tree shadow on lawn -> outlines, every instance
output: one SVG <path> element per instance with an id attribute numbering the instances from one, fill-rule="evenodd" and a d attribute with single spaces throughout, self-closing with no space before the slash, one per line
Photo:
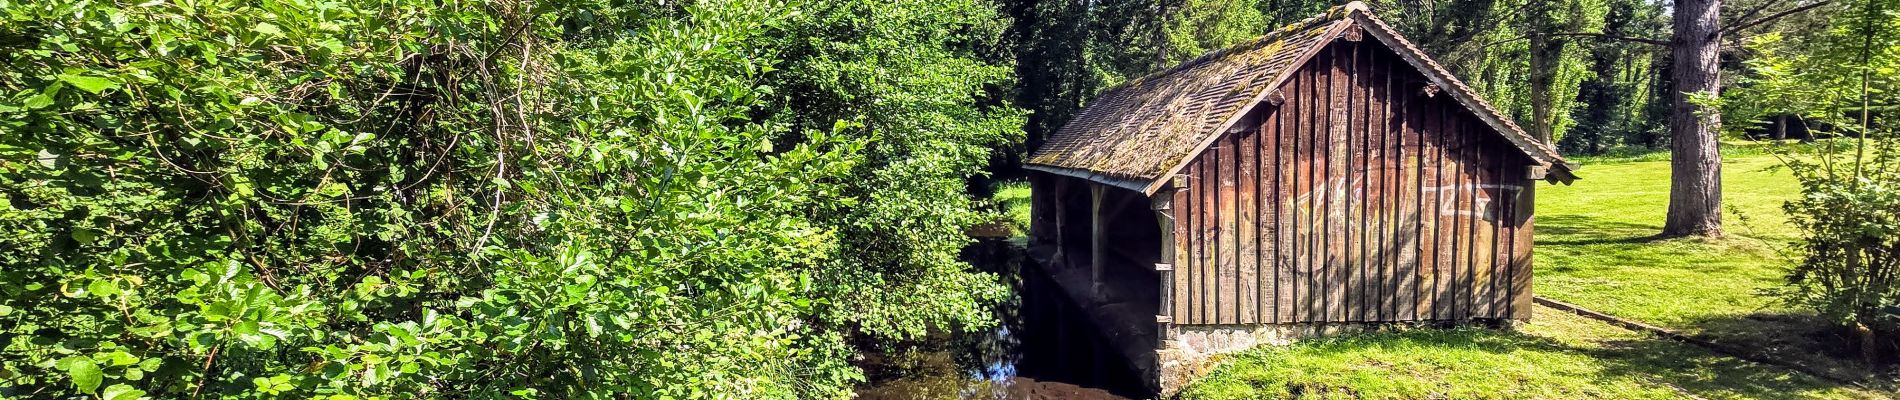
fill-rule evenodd
<path id="1" fill-rule="evenodd" d="M 1772 240 L 1739 234 L 1732 234 L 1725 238 L 1665 238 L 1657 236 L 1660 227 L 1575 215 L 1560 215 L 1539 218 L 1535 233 L 1539 239 L 1535 242 L 1540 256 L 1538 266 L 1540 270 L 1562 273 L 1581 270 L 1628 267 L 1666 267 L 1705 273 L 1733 273 L 1740 267 L 1771 267 L 1782 262 Z"/>
<path id="2" fill-rule="evenodd" d="M 1749 361 L 1674 341 L 1650 336 L 1642 338 L 1620 339 L 1599 342 L 1600 347 L 1571 349 L 1601 360 L 1604 366 L 1599 378 L 1637 376 L 1653 377 L 1656 382 L 1670 385 L 1691 396 L 1702 398 L 1775 398 L 1810 397 L 1832 390 L 1863 391 L 1867 389 L 1828 380 L 1791 369 Z"/>
<path id="3" fill-rule="evenodd" d="M 1549 377 L 1498 375 L 1496 379 L 1515 379 L 1528 384 L 1555 384 L 1565 376 L 1582 379 L 1605 388 L 1638 385 L 1650 387 L 1662 386 L 1681 394 L 1701 398 L 1786 398 L 1806 394 L 1810 397 L 1838 391 L 1854 391 L 1865 397 L 1865 390 L 1780 367 L 1743 360 L 1671 340 L 1604 325 L 1600 322 L 1570 317 L 1550 317 L 1559 326 L 1549 333 L 1558 337 L 1523 332 L 1472 328 L 1407 330 L 1398 332 L 1351 335 L 1309 344 L 1316 353 L 1350 352 L 1366 348 L 1405 348 L 1422 353 L 1474 350 L 1495 355 L 1498 360 L 1522 360 Z M 1530 359 L 1522 358 L 1524 353 L 1581 355 L 1591 360 L 1581 368 L 1567 367 L 1566 362 L 1534 357 Z M 1547 392 L 1551 389 L 1571 394 L 1595 393 L 1585 387 L 1531 389 L 1525 393 Z M 1273 383 L 1262 381 L 1250 383 L 1257 388 Z M 1602 396 L 1631 395 L 1627 393 L 1596 393 Z M 1418 374 L 1422 372 L 1392 371 L 1401 374 Z M 1507 370 L 1518 370 L 1510 366 L 1495 366 Z M 1487 368 L 1483 366 L 1466 366 L 1462 368 Z"/>
<path id="4" fill-rule="evenodd" d="M 1706 317 L 1690 321 L 1688 328 L 1695 337 L 1710 341 L 1730 349 L 1759 357 L 1770 358 L 1792 363 L 1832 377 L 1878 388 L 1900 389 L 1900 368 L 1891 357 L 1871 365 L 1863 361 L 1857 352 L 1858 339 L 1846 330 L 1807 311 L 1762 311 L 1745 315 Z M 1889 348 L 1882 352 L 1891 356 L 1899 349 Z"/>
<path id="5" fill-rule="evenodd" d="M 1608 221 L 1593 217 L 1580 215 L 1541 215 L 1536 218 L 1534 234 L 1538 236 L 1555 236 L 1558 240 L 1539 240 L 1536 244 L 1543 245 L 1570 246 L 1578 245 L 1646 243 L 1665 240 L 1657 235 L 1662 227 L 1658 225 L 1641 224 L 1618 221 Z"/>

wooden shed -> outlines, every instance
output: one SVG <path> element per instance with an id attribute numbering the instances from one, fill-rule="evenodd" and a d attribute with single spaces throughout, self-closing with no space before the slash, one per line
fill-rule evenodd
<path id="1" fill-rule="evenodd" d="M 1064 281 L 1087 286 L 1084 292 L 1097 304 L 1135 304 L 1154 311 L 1144 334 L 1161 339 L 1195 326 L 1225 326 L 1524 319 L 1530 317 L 1533 192 L 1535 181 L 1566 182 L 1575 179 L 1570 163 L 1517 126 L 1356 1 L 1231 48 L 1221 50 L 1106 91 L 1036 150 L 1027 162 L 1032 186 L 1031 252 Z"/>

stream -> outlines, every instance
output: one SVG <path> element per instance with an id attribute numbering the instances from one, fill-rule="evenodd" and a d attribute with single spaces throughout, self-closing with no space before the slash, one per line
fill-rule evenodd
<path id="1" fill-rule="evenodd" d="M 883 348 L 868 348 L 857 364 L 865 371 L 867 382 L 856 390 L 861 399 L 1108 399 L 1151 398 L 1156 395 L 1142 386 L 1140 378 L 1102 339 L 1095 328 L 1051 280 L 1028 262 L 1022 248 L 1004 239 L 984 239 L 964 251 L 964 258 L 980 269 L 998 274 L 1012 288 L 1012 295 L 995 309 L 998 327 L 973 332 L 932 334 L 928 340 Z"/>

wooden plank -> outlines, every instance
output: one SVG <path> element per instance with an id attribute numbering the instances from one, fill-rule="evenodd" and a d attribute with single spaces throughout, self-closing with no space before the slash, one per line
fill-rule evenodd
<path id="1" fill-rule="evenodd" d="M 1346 42 L 1335 42 L 1330 63 L 1328 82 L 1328 98 L 1330 103 L 1326 134 L 1325 215 L 1324 268 L 1327 297 L 1325 301 L 1327 321 L 1347 321 L 1345 304 L 1349 296 L 1349 288 L 1345 283 L 1350 277 L 1350 271 L 1346 268 L 1345 237 L 1345 228 L 1349 222 L 1345 220 L 1346 191 L 1350 178 L 1346 170 L 1346 163 L 1350 156 L 1346 152 L 1348 114 L 1345 99 L 1350 82 L 1345 70 L 1350 61 L 1348 53 L 1339 48 Z"/>
<path id="2" fill-rule="evenodd" d="M 1390 155 L 1389 102 L 1385 101 L 1384 92 L 1385 85 L 1389 84 L 1390 74 L 1383 69 L 1379 51 L 1369 51 L 1366 71 L 1371 79 L 1368 83 L 1367 93 L 1368 125 L 1368 147 L 1371 151 L 1369 160 L 1370 188 L 1368 192 L 1371 228 L 1370 242 L 1372 247 L 1369 263 L 1372 267 L 1372 281 L 1374 285 L 1373 308 L 1369 318 L 1379 321 L 1390 321 L 1393 295 L 1392 277 L 1389 258 L 1392 233 L 1390 229 Z"/>
<path id="3" fill-rule="evenodd" d="M 1474 256 L 1478 247 L 1478 218 L 1474 218 L 1473 213 L 1478 207 L 1478 182 L 1476 172 L 1480 166 L 1476 160 L 1476 135 L 1471 135 L 1471 124 L 1463 116 L 1463 110 L 1456 110 L 1453 119 L 1457 137 L 1457 213 L 1457 239 L 1454 250 L 1459 270 L 1456 289 L 1460 299 L 1457 305 L 1457 319 L 1464 320 L 1474 314 L 1478 300 L 1476 294 L 1478 261 Z"/>
<path id="4" fill-rule="evenodd" d="M 1213 153 L 1216 159 L 1219 186 L 1215 198 L 1218 216 L 1217 266 L 1216 295 L 1216 322 L 1223 324 L 1238 324 L 1239 299 L 1238 278 L 1238 255 L 1236 197 L 1237 182 L 1236 135 L 1228 132 Z"/>
<path id="5" fill-rule="evenodd" d="M 1507 297 L 1500 278 L 1503 265 L 1501 261 L 1504 257 L 1501 244 L 1504 233 L 1504 215 L 1502 207 L 1511 189 L 1508 183 L 1503 180 L 1503 171 L 1509 163 L 1505 161 L 1510 157 L 1502 149 L 1492 144 L 1488 144 L 1484 153 L 1487 166 L 1486 172 L 1490 190 L 1487 197 L 1488 201 L 1485 208 L 1488 219 L 1489 237 L 1486 254 L 1489 258 L 1487 265 L 1486 292 L 1486 318 L 1504 318 L 1504 301 Z"/>
<path id="6" fill-rule="evenodd" d="M 1444 310 L 1440 305 L 1444 299 L 1444 276 L 1440 271 L 1440 265 L 1444 265 L 1442 246 L 1438 240 L 1438 226 L 1442 226 L 1439 209 L 1444 209 L 1444 193 L 1438 190 L 1438 183 L 1444 171 L 1444 127 L 1438 123 L 1438 106 L 1430 99 L 1416 99 L 1423 102 L 1418 109 L 1425 118 L 1425 125 L 1421 125 L 1419 136 L 1425 140 L 1425 154 L 1420 156 L 1425 162 L 1421 168 L 1425 177 L 1418 192 L 1425 196 L 1425 227 L 1418 237 L 1426 244 L 1419 252 L 1419 258 L 1429 283 L 1425 288 L 1425 312 L 1430 320 L 1444 319 Z"/>
<path id="7" fill-rule="evenodd" d="M 1310 197 L 1305 201 L 1306 222 L 1302 226 L 1309 232 L 1305 235 L 1305 259 L 1302 266 L 1307 272 L 1306 304 L 1309 321 L 1325 321 L 1325 316 L 1324 229 L 1325 180 L 1324 131 L 1330 106 L 1326 96 L 1328 71 L 1323 67 L 1329 64 L 1330 56 L 1318 57 L 1312 81 L 1310 120 L 1304 133 L 1307 150 L 1308 175 L 1305 182 L 1305 194 Z"/>
<path id="8" fill-rule="evenodd" d="M 1183 297 L 1188 293 L 1183 265 L 1191 260 L 1188 250 L 1190 236 L 1188 232 L 1191 220 L 1188 216 L 1192 206 L 1188 200 L 1189 188 L 1176 187 L 1172 192 L 1171 210 L 1173 221 L 1170 228 L 1172 233 L 1170 239 L 1173 257 L 1168 262 L 1173 265 L 1173 270 L 1163 274 L 1171 288 L 1169 299 L 1171 304 L 1162 305 L 1172 310 L 1169 315 L 1179 320 L 1187 315 L 1187 303 Z"/>
<path id="9" fill-rule="evenodd" d="M 1503 219 L 1497 210 L 1497 199 L 1503 199 L 1503 182 L 1496 182 L 1502 165 L 1497 165 L 1498 148 L 1487 141 L 1480 143 L 1478 150 L 1478 164 L 1483 166 L 1478 177 L 1484 186 L 1480 186 L 1484 192 L 1479 208 L 1482 219 L 1478 225 L 1478 269 L 1480 276 L 1478 283 L 1482 289 L 1478 294 L 1478 305 L 1482 305 L 1482 317 L 1497 318 L 1497 291 L 1497 222 Z M 1475 126 L 1485 130 L 1487 135 L 1493 135 L 1481 125 Z"/>
<path id="10" fill-rule="evenodd" d="M 1239 218 L 1236 229 L 1238 243 L 1237 247 L 1239 301 L 1238 322 L 1244 324 L 1260 323 L 1259 248 L 1258 244 L 1257 177 L 1259 142 L 1258 126 L 1250 125 L 1237 141 L 1235 154 L 1238 168 L 1236 182 L 1236 214 Z"/>
<path id="11" fill-rule="evenodd" d="M 1537 182 L 1526 179 L 1516 180 L 1522 187 L 1512 202 L 1513 228 L 1510 253 L 1512 254 L 1511 269 L 1512 294 L 1510 306 L 1510 314 L 1512 319 L 1527 320 L 1532 317 L 1533 278 L 1532 236 L 1535 221 L 1534 194 Z"/>
<path id="12" fill-rule="evenodd" d="M 1294 139 L 1301 103 L 1300 79 L 1290 79 L 1282 91 L 1290 96 L 1284 103 L 1284 108 L 1275 111 L 1273 144 L 1274 166 L 1273 204 L 1274 244 L 1274 323 L 1288 323 L 1297 321 L 1293 301 L 1295 297 L 1294 252 L 1294 230 L 1296 225 L 1292 216 L 1296 208 L 1291 203 L 1297 196 L 1294 183 L 1295 174 L 1298 169 L 1294 167 L 1295 143 Z"/>
<path id="13" fill-rule="evenodd" d="M 1393 247 L 1399 258 L 1395 265 L 1398 278 L 1398 291 L 1395 310 L 1397 319 L 1407 321 L 1419 319 L 1418 308 L 1419 301 L 1418 278 L 1419 273 L 1418 250 L 1420 239 L 1418 189 L 1420 185 L 1419 175 L 1418 140 L 1414 120 L 1416 103 L 1411 101 L 1402 80 L 1394 77 L 1394 83 L 1388 95 L 1394 106 L 1394 122 L 1397 126 L 1395 138 L 1398 143 L 1395 147 L 1398 153 L 1395 161 L 1400 180 L 1396 191 L 1398 197 L 1395 212 L 1398 217 L 1395 237 L 1400 241 Z"/>
<path id="14" fill-rule="evenodd" d="M 1202 208 L 1200 229 L 1202 241 L 1202 253 L 1199 267 L 1197 272 L 1200 276 L 1197 289 L 1202 293 L 1198 312 L 1201 323 L 1208 324 L 1216 323 L 1217 317 L 1214 310 L 1219 300 L 1215 281 L 1218 277 L 1218 242 L 1219 238 L 1217 229 L 1219 220 L 1215 194 L 1218 190 L 1217 166 L 1209 158 L 1201 157 L 1200 176 L 1203 184 L 1198 196 Z"/>
<path id="15" fill-rule="evenodd" d="M 1501 187 L 1500 196 L 1493 200 L 1497 205 L 1498 218 L 1496 224 L 1498 228 L 1495 240 L 1496 254 L 1494 284 L 1495 293 L 1493 318 L 1506 319 L 1511 317 L 1511 301 L 1515 293 L 1510 261 L 1513 255 L 1511 248 L 1515 232 L 1514 213 L 1514 204 L 1522 182 L 1519 178 L 1524 171 L 1525 163 L 1519 161 L 1520 157 L 1506 156 L 1496 162 L 1496 180 Z"/>
<path id="16" fill-rule="evenodd" d="M 1206 323 L 1203 313 L 1206 296 L 1202 283 L 1206 275 L 1203 270 L 1206 256 L 1205 245 L 1206 239 L 1204 230 L 1207 211 L 1203 202 L 1206 184 L 1203 178 L 1203 164 L 1197 159 L 1190 162 L 1189 173 L 1189 190 L 1187 203 L 1192 211 L 1190 215 L 1192 221 L 1188 228 L 1191 239 L 1189 246 L 1192 253 L 1188 259 L 1188 267 L 1179 271 L 1187 277 L 1187 289 L 1183 291 L 1187 300 L 1187 310 L 1178 316 L 1183 323 L 1196 324 Z"/>
<path id="17" fill-rule="evenodd" d="M 1296 323 L 1316 320 L 1317 314 L 1312 309 L 1314 271 L 1311 267 L 1312 249 L 1312 207 L 1318 195 L 1312 192 L 1312 180 L 1316 158 L 1312 141 L 1312 127 L 1318 119 L 1316 96 L 1318 84 L 1316 66 L 1322 62 L 1320 56 L 1316 56 L 1298 73 L 1300 84 L 1298 100 L 1300 110 L 1296 119 L 1290 126 L 1293 130 L 1287 133 L 1294 143 L 1291 155 L 1292 177 L 1289 208 L 1290 230 L 1289 240 L 1294 250 L 1290 262 L 1293 273 L 1293 296 L 1291 303 Z"/>
<path id="18" fill-rule="evenodd" d="M 1407 135 L 1406 104 L 1403 97 L 1398 95 L 1403 82 L 1394 71 L 1389 71 L 1383 99 L 1388 103 L 1388 124 L 1390 145 L 1389 166 L 1390 170 L 1389 207 L 1390 241 L 1388 248 L 1390 252 L 1392 301 L 1389 317 L 1395 321 L 1405 321 L 1414 319 L 1413 312 L 1415 292 L 1408 282 L 1414 274 L 1414 268 L 1408 262 L 1409 255 L 1415 246 L 1416 234 L 1410 229 L 1412 220 L 1407 218 L 1415 207 L 1407 204 L 1415 185 L 1410 166 Z"/>
<path id="19" fill-rule="evenodd" d="M 1359 118 L 1357 130 L 1359 134 L 1357 155 L 1360 180 L 1355 196 L 1359 201 L 1358 236 L 1359 241 L 1358 252 L 1362 295 L 1358 311 L 1362 321 L 1379 321 L 1382 300 L 1381 279 L 1383 275 L 1378 263 L 1381 239 L 1378 208 L 1380 183 L 1379 164 L 1380 145 L 1379 102 L 1374 93 L 1375 83 L 1379 82 L 1379 76 L 1373 67 L 1374 54 L 1370 45 L 1362 43 L 1358 45 L 1357 68 L 1360 76 L 1355 91 L 1360 97 L 1355 115 Z"/>
<path id="20" fill-rule="evenodd" d="M 1187 218 L 1189 206 L 1184 200 L 1188 194 L 1187 185 L 1183 184 L 1175 187 L 1167 194 L 1172 197 L 1170 212 L 1171 219 L 1169 250 L 1173 259 L 1166 261 L 1172 265 L 1173 270 L 1163 275 L 1168 282 L 1170 295 L 1168 304 L 1160 304 L 1175 321 L 1185 321 L 1185 281 L 1186 275 L 1182 272 L 1189 259 L 1187 251 L 1190 237 L 1184 231 L 1190 224 Z"/>
<path id="21" fill-rule="evenodd" d="M 1356 42 L 1348 42 L 1347 47 L 1350 51 L 1347 68 L 1349 84 L 1344 92 L 1347 121 L 1344 138 L 1347 157 L 1344 164 L 1347 179 L 1343 188 L 1345 197 L 1343 225 L 1345 258 L 1347 294 L 1344 306 L 1347 321 L 1365 321 L 1365 305 L 1369 296 L 1365 263 L 1365 200 L 1363 196 L 1366 180 L 1364 164 L 1365 158 L 1365 97 L 1363 89 L 1367 77 L 1362 66 L 1364 47 Z"/>
<path id="22" fill-rule="evenodd" d="M 1450 204 L 1443 211 L 1451 228 L 1448 235 L 1449 285 L 1446 289 L 1449 296 L 1449 319 L 1462 321 L 1466 316 L 1465 308 L 1470 303 L 1464 289 L 1469 288 L 1468 259 L 1465 250 L 1468 245 L 1469 221 L 1461 213 L 1468 209 L 1469 195 L 1462 187 L 1467 184 L 1464 137 L 1457 115 L 1459 111 L 1448 106 L 1442 108 L 1447 145 L 1448 180 L 1445 184 Z"/>

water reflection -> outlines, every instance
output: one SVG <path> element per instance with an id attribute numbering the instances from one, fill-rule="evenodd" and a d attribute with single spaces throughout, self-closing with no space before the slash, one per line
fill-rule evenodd
<path id="1" fill-rule="evenodd" d="M 1019 243 L 989 238 L 965 250 L 964 257 L 978 267 L 998 274 L 1009 284 L 1014 294 L 994 311 L 1000 323 L 995 329 L 957 334 L 936 333 L 921 342 L 868 350 L 858 363 L 867 373 L 868 383 L 858 390 L 859 398 L 870 399 L 1116 399 L 1153 397 L 1139 377 L 1100 336 L 1092 324 L 1046 275 L 1029 265 Z"/>

